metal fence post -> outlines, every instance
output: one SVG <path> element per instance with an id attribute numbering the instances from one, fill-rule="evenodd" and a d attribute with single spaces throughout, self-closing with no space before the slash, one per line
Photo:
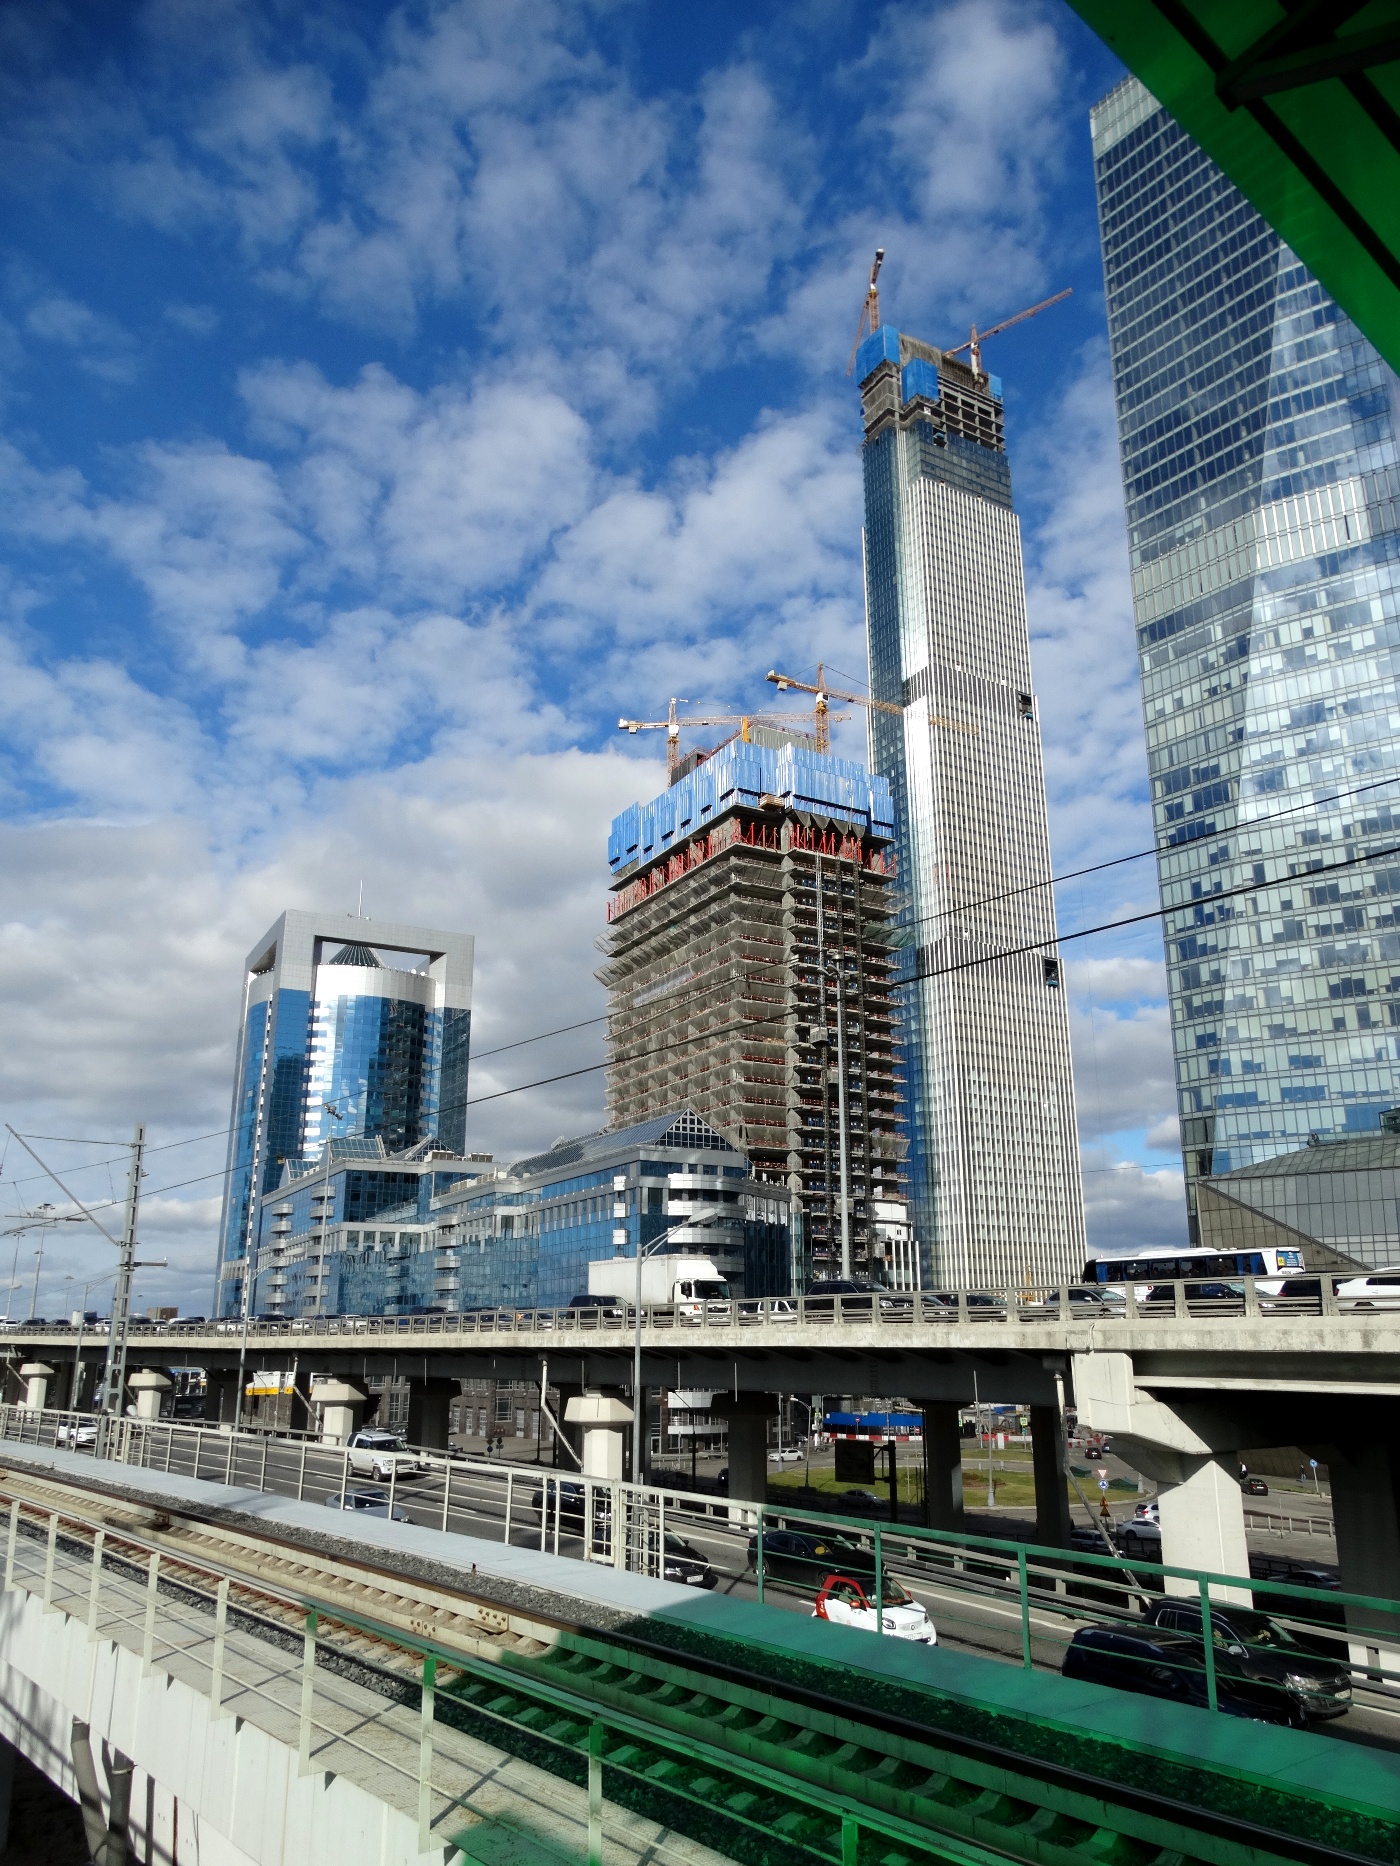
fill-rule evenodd
<path id="1" fill-rule="evenodd" d="M 310 1773 L 310 1763 L 314 1690 L 314 1677 L 318 1615 L 314 1607 L 306 1612 L 304 1636 L 302 1682 L 299 1723 L 299 1752 L 298 1772 L 302 1777 Z"/>
<path id="2" fill-rule="evenodd" d="M 842 1866 L 857 1866 L 859 1847 L 859 1825 L 857 1817 L 853 1813 L 842 1811 L 841 1850 Z"/>
<path id="3" fill-rule="evenodd" d="M 628 1550 L 628 1526 L 621 1484 L 613 1483 L 610 1488 L 611 1551 L 612 1566 L 626 1569 Z"/>
<path id="4" fill-rule="evenodd" d="M 1031 1640 L 1030 1613 L 1027 1558 L 1022 1548 L 1018 1553 L 1018 1574 L 1022 1624 L 1022 1648 L 1024 1669 L 1033 1670 Z"/>
<path id="5" fill-rule="evenodd" d="M 418 1780 L 418 1847 L 420 1854 L 428 1852 L 431 1836 L 431 1775 L 435 1710 L 435 1684 L 437 1660 L 434 1655 L 427 1655 L 423 1662 Z"/>
<path id="6" fill-rule="evenodd" d="M 876 1632 L 883 1635 L 883 1555 L 881 1529 L 877 1522 L 874 1531 L 875 1578 L 875 1594 Z"/>
<path id="7" fill-rule="evenodd" d="M 602 1761 L 604 1726 L 596 1720 L 590 1724 L 588 1739 L 588 1866 L 601 1866 L 602 1848 Z"/>
<path id="8" fill-rule="evenodd" d="M 20 1500 L 16 1498 L 11 1500 L 5 1571 L 5 1591 L 10 1591 L 15 1587 L 14 1574 L 17 1534 L 20 1509 Z"/>
<path id="9" fill-rule="evenodd" d="M 223 1674 L 225 1654 L 229 1580 L 227 1576 L 220 1580 L 216 1597 L 214 1649 L 211 1670 L 210 1697 L 211 1701 L 210 1720 L 217 1720 L 224 1714 L 222 1704 Z"/>
<path id="10" fill-rule="evenodd" d="M 390 1468 L 387 1512 L 389 1521 L 392 1521 L 396 1495 L 396 1483 L 398 1467 L 398 1458 L 394 1453 Z"/>
<path id="11" fill-rule="evenodd" d="M 452 1465 L 450 1459 L 445 1462 L 444 1471 L 444 1490 L 441 1529 L 444 1533 L 448 1531 L 449 1525 L 450 1501 L 450 1492 L 452 1473 Z"/>
<path id="12" fill-rule="evenodd" d="M 59 1519 L 57 1511 L 50 1511 L 49 1517 L 42 1597 L 43 1610 L 47 1612 L 51 1610 L 52 1605 L 58 1524 Z"/>
<path id="13" fill-rule="evenodd" d="M 269 1439 L 264 1437 L 262 1448 L 259 1482 L 259 1489 L 265 1492 L 267 1487 L 266 1480 L 269 1445 Z"/>
<path id="14" fill-rule="evenodd" d="M 96 1639 L 98 1626 L 100 1591 L 105 1535 L 105 1529 L 99 1527 L 95 1533 L 93 1546 L 88 1607 L 87 1632 L 89 1641 Z"/>
<path id="15" fill-rule="evenodd" d="M 160 1550 L 153 1550 L 149 1557 L 148 1566 L 147 1594 L 143 1634 L 142 1676 L 150 1675 L 153 1669 L 153 1662 L 160 1554 Z"/>
<path id="16" fill-rule="evenodd" d="M 764 1604 L 765 1582 L 764 1549 L 764 1525 L 765 1505 L 759 1504 L 756 1537 L 756 1567 L 757 1597 L 759 1604 Z"/>
<path id="17" fill-rule="evenodd" d="M 510 1545 L 511 1537 L 513 1502 L 513 1482 L 514 1474 L 513 1469 L 507 1467 L 506 1479 L 505 1517 L 504 1521 L 503 1542 L 506 1546 Z"/>
<path id="18" fill-rule="evenodd" d="M 300 1449 L 297 1490 L 297 1501 L 303 1501 L 307 1458 L 307 1441 L 303 1438 Z"/>
<path id="19" fill-rule="evenodd" d="M 233 1472 L 234 1450 L 236 1441 L 237 1429 L 236 1423 L 234 1428 L 231 1432 L 228 1441 L 225 1478 L 225 1485 L 232 1485 Z"/>
<path id="20" fill-rule="evenodd" d="M 1204 1658 L 1208 1706 L 1211 1711 L 1219 1710 L 1213 1638 L 1213 1628 L 1208 1581 L 1203 1575 L 1198 1582 L 1201 1612 Z"/>

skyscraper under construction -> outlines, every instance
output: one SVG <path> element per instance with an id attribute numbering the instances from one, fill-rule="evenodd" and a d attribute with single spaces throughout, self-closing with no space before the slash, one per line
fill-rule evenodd
<path id="1" fill-rule="evenodd" d="M 803 738 L 755 730 L 707 755 L 691 754 L 661 797 L 623 812 L 612 824 L 608 855 L 614 879 L 600 980 L 609 988 L 609 1125 L 624 1128 L 676 1107 L 691 1107 L 749 1157 L 756 1176 L 787 1185 L 802 1216 L 801 1275 L 839 1275 L 842 1267 L 842 1130 L 844 1113 L 849 1268 L 908 1287 L 914 1280 L 901 1178 L 895 1019 L 891 1002 L 893 823 L 889 786 L 857 765 L 817 753 Z"/>
<path id="2" fill-rule="evenodd" d="M 1056 943 L 1041 741 L 1030 663 L 1020 542 L 1004 442 L 1001 384 L 977 367 L 881 324 L 858 347 L 856 367 L 862 401 L 869 674 L 872 696 L 893 708 L 870 712 L 871 768 L 888 780 L 893 796 L 908 948 L 899 1001 L 905 1021 L 913 1214 L 926 1283 L 1006 1286 L 1078 1275 L 1084 1259 L 1084 1226 L 1067 1015 Z"/>

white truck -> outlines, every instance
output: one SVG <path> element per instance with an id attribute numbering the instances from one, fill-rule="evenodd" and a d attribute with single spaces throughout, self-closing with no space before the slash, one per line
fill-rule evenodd
<path id="1" fill-rule="evenodd" d="M 641 1258 L 641 1301 L 644 1306 L 674 1306 L 680 1315 L 701 1316 L 707 1302 L 728 1302 L 732 1296 L 724 1276 L 711 1259 L 692 1255 L 658 1254 Z M 591 1262 L 588 1267 L 588 1296 L 603 1304 L 629 1305 L 636 1301 L 638 1267 L 635 1258 L 625 1257 Z"/>
<path id="2" fill-rule="evenodd" d="M 368 1476 L 385 1483 L 396 1471 L 399 1479 L 419 1475 L 427 1471 L 427 1463 L 407 1448 L 405 1441 L 398 1433 L 382 1428 L 368 1427 L 353 1433 L 348 1442 L 350 1470 L 358 1476 Z"/>

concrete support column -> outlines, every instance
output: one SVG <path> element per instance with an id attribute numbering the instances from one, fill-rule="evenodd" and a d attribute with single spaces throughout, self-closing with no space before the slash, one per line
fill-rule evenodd
<path id="1" fill-rule="evenodd" d="M 346 1381 L 332 1380 L 319 1383 L 312 1391 L 320 1412 L 322 1444 L 344 1446 L 357 1428 L 359 1417 L 366 1400 L 365 1392 Z"/>
<path id="2" fill-rule="evenodd" d="M 759 1393 L 721 1394 L 714 1395 L 711 1412 L 728 1420 L 728 1496 L 730 1501 L 766 1503 L 767 1474 L 768 1421 L 777 1416 L 778 1400 L 775 1395 Z"/>
<path id="3" fill-rule="evenodd" d="M 569 1416 L 569 1407 L 574 1400 L 582 1396 L 583 1388 L 579 1385 L 551 1380 L 551 1386 L 558 1404 L 552 1408 L 566 1444 L 571 1447 L 577 1459 L 581 1460 L 583 1455 L 582 1426 Z M 546 1424 L 545 1428 L 551 1447 L 551 1461 L 556 1468 L 572 1470 L 579 1468 L 561 1445 L 558 1437 Z"/>
<path id="4" fill-rule="evenodd" d="M 20 1377 L 27 1382 L 26 1397 L 22 1403 L 27 1409 L 43 1410 L 47 1404 L 49 1382 L 54 1378 L 55 1371 L 53 1367 L 41 1362 L 31 1362 L 20 1366 Z"/>
<path id="5" fill-rule="evenodd" d="M 625 1436 L 632 1423 L 632 1409 L 621 1399 L 597 1393 L 586 1393 L 568 1400 L 566 1410 L 567 1421 L 583 1428 L 583 1460 L 582 1473 L 585 1477 L 612 1482 L 621 1481 L 623 1476 Z"/>
<path id="6" fill-rule="evenodd" d="M 1042 1546 L 1069 1547 L 1071 1522 L 1065 1469 L 1066 1441 L 1063 1416 L 1058 1406 L 1031 1406 L 1030 1418 L 1036 1511 L 1036 1539 Z"/>
<path id="7" fill-rule="evenodd" d="M 942 1402 L 923 1406 L 923 1441 L 926 1524 L 929 1528 L 946 1531 L 958 1531 L 964 1527 L 962 1448 L 957 1402 Z"/>
<path id="8" fill-rule="evenodd" d="M 140 1369 L 128 1378 L 127 1385 L 135 1397 L 135 1409 L 137 1418 L 146 1421 L 159 1420 L 162 1394 L 170 1390 L 172 1383 L 168 1377 L 151 1369 Z"/>
<path id="9" fill-rule="evenodd" d="M 460 1396 L 460 1381 L 453 1379 L 435 1377 L 412 1383 L 410 1390 L 407 1435 L 410 1444 L 432 1450 L 445 1451 L 448 1447 L 451 1405 Z"/>
<path id="10" fill-rule="evenodd" d="M 237 1369 L 215 1369 L 206 1374 L 205 1407 L 204 1417 L 207 1422 L 232 1429 L 237 1417 L 239 1391 Z"/>
<path id="11" fill-rule="evenodd" d="M 6 1857 L 8 1849 L 16 1754 L 14 1746 L 4 1739 L 0 1739 L 0 1859 Z"/>
<path id="12" fill-rule="evenodd" d="M 1242 1491 L 1234 1473 L 1239 1460 L 1236 1453 L 1190 1461 L 1193 1466 L 1178 1483 L 1163 1482 L 1159 1495 L 1163 1564 L 1248 1577 L 1248 1547 L 1244 1531 Z M 1246 1606 L 1253 1604 L 1250 1588 L 1212 1587 L 1211 1596 Z M 1167 1594 L 1195 1595 L 1198 1591 L 1197 1583 L 1168 1576 L 1164 1584 Z"/>
<path id="13" fill-rule="evenodd" d="M 1341 1587 L 1344 1592 L 1394 1599 L 1400 1591 L 1400 1452 L 1394 1442 L 1373 1441 L 1344 1448 L 1336 1444 L 1324 1448 L 1331 1485 Z M 1400 1671 L 1400 1618 L 1352 1606 L 1346 1610 L 1351 1662 L 1362 1669 Z"/>

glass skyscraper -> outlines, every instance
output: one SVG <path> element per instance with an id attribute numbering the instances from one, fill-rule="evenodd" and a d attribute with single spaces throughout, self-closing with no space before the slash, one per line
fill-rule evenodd
<path id="1" fill-rule="evenodd" d="M 1397 401 L 1396 377 L 1272 229 L 1136 79 L 1128 78 L 1092 111 L 1092 131 L 1145 718 L 1185 1164 L 1194 1220 L 1194 1182 L 1292 1150 L 1309 1137 L 1376 1131 L 1380 1112 L 1400 1100 L 1400 815 Z"/>
<path id="2" fill-rule="evenodd" d="M 870 713 L 870 767 L 889 780 L 894 797 L 905 958 L 900 1000 L 904 1024 L 910 1188 L 925 1284 L 1008 1287 L 1078 1277 L 1084 1262 L 1084 1225 L 1067 1014 L 1056 941 L 1041 739 L 1032 681 L 1019 531 L 1004 444 L 1001 384 L 980 368 L 885 326 L 866 338 L 857 359 L 864 426 L 865 560 L 870 689 L 875 698 L 901 710 Z"/>
<path id="3" fill-rule="evenodd" d="M 256 946 L 246 962 L 219 1258 L 217 1312 L 238 1313 L 243 1301 L 243 1266 L 258 1231 L 258 1201 L 279 1187 L 285 1162 L 316 1158 L 331 1138 L 381 1139 L 392 1153 L 433 1137 L 457 1155 L 464 1151 L 473 953 L 472 937 L 401 924 L 287 911 Z"/>

